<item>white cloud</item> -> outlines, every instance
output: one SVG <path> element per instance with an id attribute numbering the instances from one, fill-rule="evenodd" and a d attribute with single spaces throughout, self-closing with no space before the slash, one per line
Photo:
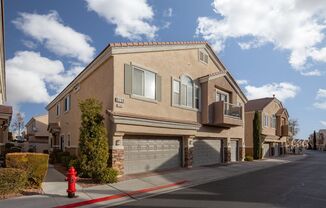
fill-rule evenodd
<path id="1" fill-rule="evenodd" d="M 173 9 L 172 8 L 168 8 L 168 9 L 163 11 L 163 16 L 168 17 L 172 17 L 173 15 Z"/>
<path id="2" fill-rule="evenodd" d="M 326 98 L 326 89 L 318 89 L 316 99 L 325 98 Z"/>
<path id="3" fill-rule="evenodd" d="M 247 85 L 248 83 L 248 81 L 246 80 L 236 80 L 236 82 L 240 85 Z"/>
<path id="4" fill-rule="evenodd" d="M 225 45 L 225 41 L 230 38 L 248 38 L 247 42 L 239 43 L 240 47 L 244 49 L 259 47 L 266 43 L 270 43 L 274 45 L 276 49 L 284 50 L 285 49 L 290 51 L 289 63 L 297 70 L 301 71 L 309 60 L 326 62 L 326 47 L 319 46 L 323 42 L 325 35 L 323 34 L 326 24 L 326 1 L 320 0 L 311 1 L 301 0 L 276 0 L 272 1 L 250 0 L 243 1 L 233 0 L 215 0 L 212 4 L 215 12 L 222 17 L 217 19 L 206 17 L 199 17 L 196 34 L 202 36 L 205 40 L 209 41 L 217 52 L 222 51 Z"/>
<path id="5" fill-rule="evenodd" d="M 170 28 L 171 22 L 164 22 L 163 26 L 160 28 L 165 29 L 166 29 Z"/>
<path id="6" fill-rule="evenodd" d="M 50 86 L 51 89 L 57 92 L 72 80 L 81 69 L 78 66 L 71 70 L 65 71 L 62 62 L 58 60 L 52 60 L 42 56 L 38 53 L 30 51 L 20 51 L 15 53 L 14 57 L 6 61 L 7 89 L 8 99 L 8 103 L 15 106 L 24 103 L 47 103 L 51 100 L 53 95 L 51 95 L 47 87 Z"/>
<path id="7" fill-rule="evenodd" d="M 326 127 L 326 121 L 320 121 L 321 124 Z"/>
<path id="8" fill-rule="evenodd" d="M 326 89 L 318 89 L 316 97 L 316 100 L 319 100 L 317 101 L 312 105 L 316 108 L 323 109 L 321 110 L 326 110 Z"/>
<path id="9" fill-rule="evenodd" d="M 315 108 L 320 108 L 318 109 L 326 110 L 326 101 L 322 101 L 320 102 L 316 102 L 313 104 Z"/>
<path id="10" fill-rule="evenodd" d="M 18 18 L 13 21 L 16 27 L 22 31 L 27 35 L 44 44 L 46 48 L 57 55 L 61 56 L 65 56 L 69 57 L 74 58 L 84 63 L 90 62 L 93 58 L 95 52 L 95 48 L 88 43 L 92 40 L 89 37 L 83 34 L 76 31 L 70 27 L 63 24 L 59 17 L 58 12 L 53 11 L 48 14 L 43 15 L 34 13 L 20 13 Z"/>
<path id="11" fill-rule="evenodd" d="M 280 101 L 285 101 L 286 99 L 293 98 L 296 96 L 300 89 L 299 87 L 290 83 L 284 82 L 280 82 L 282 83 L 274 83 L 268 84 L 258 87 L 249 85 L 245 87 L 246 94 L 249 100 L 250 99 L 254 99 L 266 97 L 272 97 L 274 94 Z"/>
<path id="12" fill-rule="evenodd" d="M 23 46 L 24 44 L 27 48 L 32 49 L 36 49 L 37 48 L 37 44 L 32 41 L 26 40 L 22 40 Z"/>
<path id="13" fill-rule="evenodd" d="M 108 23 L 116 25 L 115 33 L 121 36 L 130 40 L 141 40 L 144 36 L 148 39 L 154 39 L 156 35 L 158 28 L 150 22 L 153 20 L 154 14 L 152 7 L 147 3 L 147 0 L 109 0 L 84 0 L 87 2 L 88 10 L 96 12 L 100 16 L 104 18 Z"/>
<path id="14" fill-rule="evenodd" d="M 317 70 L 307 71 L 301 71 L 300 74 L 304 76 L 321 76 L 322 74 L 322 72 L 316 69 Z"/>

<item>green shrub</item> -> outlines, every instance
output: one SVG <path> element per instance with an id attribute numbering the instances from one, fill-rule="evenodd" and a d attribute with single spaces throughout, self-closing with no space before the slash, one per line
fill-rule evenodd
<path id="1" fill-rule="evenodd" d="M 78 175 L 82 175 L 82 173 L 80 167 L 80 161 L 76 158 L 71 160 L 70 160 L 68 165 L 67 168 L 70 168 L 72 166 L 74 167 L 78 174 Z"/>
<path id="2" fill-rule="evenodd" d="M 78 157 L 71 155 L 67 156 L 65 155 L 61 157 L 61 161 L 64 166 L 68 169 L 70 166 L 70 161 L 78 159 L 76 158 Z"/>
<path id="3" fill-rule="evenodd" d="M 246 161 L 253 161 L 253 157 L 248 155 L 246 155 L 244 159 Z"/>
<path id="4" fill-rule="evenodd" d="M 99 173 L 107 172 L 106 173 L 110 172 L 106 170 L 109 157 L 108 148 L 108 139 L 106 133 L 106 129 L 104 123 L 104 118 L 101 114 L 102 110 L 102 104 L 98 100 L 94 99 L 87 99 L 79 103 L 79 105 L 81 112 L 80 143 L 79 141 L 80 159 L 80 167 L 82 171 L 82 175 L 85 177 L 90 177 L 94 179 L 99 181 L 103 181 L 102 177 Z"/>
<path id="5" fill-rule="evenodd" d="M 5 149 L 7 150 L 11 150 L 9 149 L 15 146 L 15 144 L 11 143 L 5 143 Z"/>
<path id="6" fill-rule="evenodd" d="M 27 181 L 27 176 L 26 171 L 20 169 L 12 168 L 0 168 L 0 195 L 9 194 L 18 193 L 26 187 Z"/>
<path id="7" fill-rule="evenodd" d="M 101 183 L 113 183 L 117 182 L 117 179 L 118 171 L 112 168 L 105 168 L 104 170 L 98 173 L 98 175 L 96 175 L 96 180 Z"/>
<path id="8" fill-rule="evenodd" d="M 10 148 L 7 152 L 8 153 L 22 152 L 22 147 L 16 146 L 14 146 Z"/>
<path id="9" fill-rule="evenodd" d="M 47 172 L 48 166 L 49 155 L 40 153 L 8 153 L 6 156 L 6 166 L 10 168 L 16 168 L 21 169 L 26 171 L 28 179 L 28 184 L 29 186 L 39 188 L 45 177 Z"/>
<path id="10" fill-rule="evenodd" d="M 52 153 L 51 151 L 50 158 L 50 163 L 53 164 L 58 163 L 62 163 L 65 158 L 63 157 L 70 156 L 70 153 L 68 152 L 64 152 L 61 150 L 59 150 L 55 149 Z"/>

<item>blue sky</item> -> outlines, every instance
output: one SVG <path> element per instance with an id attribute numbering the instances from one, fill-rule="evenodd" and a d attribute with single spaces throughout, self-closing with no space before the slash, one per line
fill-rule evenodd
<path id="1" fill-rule="evenodd" d="M 322 1 L 316 2 L 287 0 L 267 2 L 256 0 L 239 1 L 233 0 L 206 0 L 167 0 L 163 1 L 145 0 L 68 0 L 31 0 L 27 1 L 15 0 L 6 0 L 5 5 L 6 68 L 7 72 L 8 103 L 14 106 L 15 110 L 24 112 L 26 121 L 33 115 L 46 113 L 45 105 L 110 42 L 145 41 L 181 41 L 204 40 L 210 43 L 222 61 L 236 79 L 249 99 L 275 95 L 284 103 L 291 117 L 299 120 L 300 128 L 298 138 L 305 138 L 315 129 L 326 128 L 326 48 L 325 41 L 326 3 Z"/>

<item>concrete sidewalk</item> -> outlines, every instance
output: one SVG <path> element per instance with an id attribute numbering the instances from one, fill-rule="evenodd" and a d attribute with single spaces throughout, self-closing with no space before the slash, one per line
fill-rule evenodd
<path id="1" fill-rule="evenodd" d="M 50 166 L 46 180 L 42 186 L 44 193 L 43 195 L 25 196 L 0 201 L 0 207 L 12 208 L 17 207 L 35 208 L 36 207 L 105 207 L 111 206 L 136 200 L 153 195 L 164 193 L 178 189 L 223 179 L 275 166 L 303 159 L 307 155 L 290 155 L 288 156 L 251 162 L 240 162 L 226 165 L 188 169 L 156 175 L 141 177 L 112 184 L 101 185 L 85 188 L 77 187 L 77 198 L 69 199 L 66 192 L 67 184 L 64 180 L 65 176 L 60 173 Z"/>

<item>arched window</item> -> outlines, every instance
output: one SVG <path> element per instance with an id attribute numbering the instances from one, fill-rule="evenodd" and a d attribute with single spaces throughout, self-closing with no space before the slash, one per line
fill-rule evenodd
<path id="1" fill-rule="evenodd" d="M 191 78 L 187 76 L 182 76 L 181 79 L 181 105 L 183 105 L 189 107 L 193 107 L 193 82 Z"/>

